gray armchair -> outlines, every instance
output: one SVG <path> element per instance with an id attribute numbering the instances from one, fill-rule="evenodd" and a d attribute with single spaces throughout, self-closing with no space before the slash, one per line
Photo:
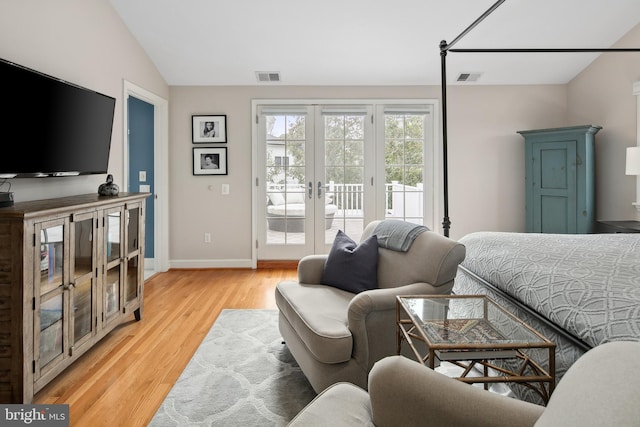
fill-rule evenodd
<path id="1" fill-rule="evenodd" d="M 326 255 L 316 255 L 303 258 L 298 265 L 298 281 L 285 281 L 277 284 L 275 298 L 279 313 L 279 330 L 288 347 L 315 391 L 319 393 L 336 382 L 347 381 L 366 389 L 368 373 L 376 361 L 396 353 L 396 295 L 446 294 L 451 292 L 458 265 L 465 257 L 465 246 L 432 231 L 426 231 L 417 236 L 407 252 L 394 251 L 382 247 L 378 249 L 377 288 L 356 294 L 330 286 L 323 285 L 321 281 Z M 380 221 L 376 221 L 369 224 L 364 230 L 361 241 L 370 237 Z"/>
<path id="2" fill-rule="evenodd" d="M 640 419 L 640 342 L 612 342 L 597 347 L 589 351 L 573 364 L 558 384 L 546 407 L 495 394 L 450 378 L 402 356 L 392 356 L 379 361 L 371 371 L 369 378 L 369 393 L 349 383 L 339 383 L 327 389 L 302 410 L 290 423 L 290 427 L 348 426 L 407 427 L 417 426 L 426 427 L 531 427 L 591 427 L 614 426 L 618 427 L 639 426 Z"/>

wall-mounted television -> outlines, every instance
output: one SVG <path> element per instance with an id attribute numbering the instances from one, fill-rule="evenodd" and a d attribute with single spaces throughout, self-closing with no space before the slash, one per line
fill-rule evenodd
<path id="1" fill-rule="evenodd" d="M 7 61 L 0 58 L 0 103 L 3 107 L 0 116 L 0 138 L 3 151 L 0 155 L 0 178 L 16 178 L 66 176 L 107 173 L 115 104 L 115 98 L 88 89 Z"/>

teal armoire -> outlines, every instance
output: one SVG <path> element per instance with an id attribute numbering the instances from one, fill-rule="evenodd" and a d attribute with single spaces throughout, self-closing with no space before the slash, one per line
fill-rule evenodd
<path id="1" fill-rule="evenodd" d="M 526 222 L 526 232 L 570 234 L 594 233 L 596 229 L 595 172 L 595 135 L 601 128 L 600 126 L 584 125 L 560 128 L 518 131 L 524 138 L 525 142 Z"/>

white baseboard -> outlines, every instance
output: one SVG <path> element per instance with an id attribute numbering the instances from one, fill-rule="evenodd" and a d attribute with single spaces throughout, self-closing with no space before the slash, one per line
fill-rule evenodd
<path id="1" fill-rule="evenodd" d="M 252 268 L 252 261 L 249 259 L 227 259 L 223 260 L 170 260 L 170 268 L 181 269 L 190 269 L 197 268 L 195 269 L 218 268 Z"/>

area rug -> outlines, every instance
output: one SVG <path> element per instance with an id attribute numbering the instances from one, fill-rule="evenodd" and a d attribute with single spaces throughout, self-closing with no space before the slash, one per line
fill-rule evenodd
<path id="1" fill-rule="evenodd" d="M 284 426 L 309 402 L 315 397 L 315 393 L 283 342 L 277 327 L 277 310 L 223 310 L 150 423 L 152 427 L 184 426 Z"/>

